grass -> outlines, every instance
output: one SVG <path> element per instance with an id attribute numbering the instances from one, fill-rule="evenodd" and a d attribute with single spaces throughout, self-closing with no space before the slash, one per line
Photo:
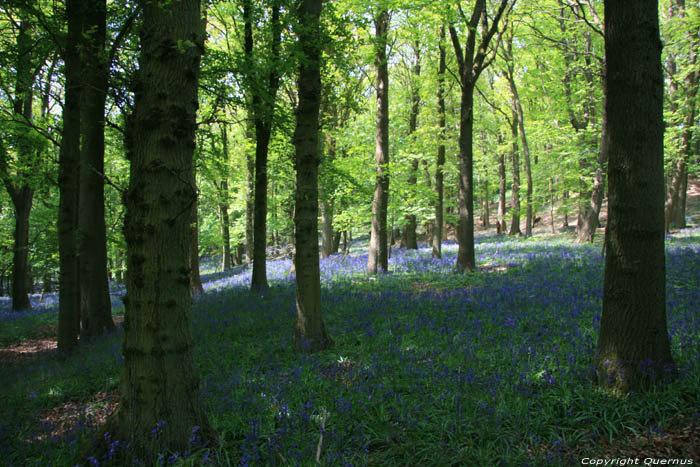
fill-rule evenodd
<path id="1" fill-rule="evenodd" d="M 322 261 L 324 317 L 337 348 L 312 355 L 296 355 L 291 351 L 294 314 L 294 285 L 289 259 L 268 262 L 271 291 L 264 297 L 249 294 L 250 270 L 204 274 L 206 294 L 195 301 L 192 317 L 202 395 L 210 420 L 221 437 L 221 447 L 212 452 L 194 446 L 190 453 L 165 453 L 161 464 L 210 465 L 314 465 L 323 423 L 323 438 L 319 459 L 321 465 L 579 465 L 582 457 L 616 456 L 626 452 L 678 458 L 698 455 L 692 444 L 699 439 L 700 377 L 700 230 L 667 238 L 667 311 L 673 354 L 679 369 L 679 379 L 646 393 L 614 398 L 591 384 L 592 362 L 600 318 L 603 264 L 599 246 L 576 245 L 567 237 L 540 237 L 524 240 L 493 236 L 477 238 L 478 273 L 452 274 L 457 245 L 445 244 L 444 260 L 432 260 L 428 248 L 413 252 L 394 249 L 389 273 L 370 278 L 363 272 L 367 256 L 358 248 L 349 257 L 333 256 Z M 76 449 L 114 405 L 114 394 L 122 361 L 120 350 L 121 335 L 119 331 L 101 341 L 82 346 L 76 354 L 62 361 L 50 352 L 26 363 L 0 367 L 0 407 L 0 456 L 11 465 L 76 465 Z M 56 323 L 56 308 L 25 313 L 20 316 L 0 315 L 0 335 L 3 343 L 22 340 L 40 323 Z M 109 457 L 95 460 L 99 465 L 109 465 Z"/>

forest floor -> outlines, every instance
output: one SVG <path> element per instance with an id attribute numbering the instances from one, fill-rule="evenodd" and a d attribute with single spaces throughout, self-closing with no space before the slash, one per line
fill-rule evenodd
<path id="1" fill-rule="evenodd" d="M 249 293 L 250 270 L 240 267 L 226 273 L 204 269 L 205 294 L 195 300 L 192 319 L 202 396 L 222 445 L 215 450 L 196 445 L 187 453 L 164 453 L 162 464 L 175 465 L 508 465 L 581 465 L 582 459 L 645 459 L 700 461 L 700 231 L 697 227 L 667 235 L 667 314 L 673 354 L 679 377 L 648 392 L 615 397 L 599 390 L 591 381 L 592 363 L 600 318 L 603 264 L 599 235 L 595 245 L 576 245 L 571 234 L 538 232 L 532 239 L 485 234 L 477 237 L 477 273 L 452 274 L 457 245 L 445 242 L 443 259 L 432 259 L 428 247 L 415 251 L 393 248 L 389 274 L 366 276 L 366 246 L 357 241 L 348 256 L 335 255 L 321 261 L 325 322 L 335 341 L 336 348 L 310 356 L 291 352 L 294 311 L 294 277 L 289 260 L 268 261 L 269 293 L 262 297 Z M 81 345 L 75 355 L 62 359 L 55 350 L 56 296 L 31 297 L 36 309 L 22 313 L 0 312 L 0 457 L 9 465 L 88 465 L 75 454 L 118 404 L 117 384 L 122 363 L 122 327 L 104 339 Z M 122 287 L 113 287 L 115 322 L 123 318 Z M 90 461 L 91 465 L 114 465 L 118 452 Z M 324 413 L 323 441 L 319 442 Z"/>

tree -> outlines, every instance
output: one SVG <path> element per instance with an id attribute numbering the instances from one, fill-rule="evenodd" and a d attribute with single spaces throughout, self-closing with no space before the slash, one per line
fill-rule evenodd
<path id="1" fill-rule="evenodd" d="M 270 56 L 267 70 L 259 70 L 255 63 L 253 35 L 253 16 L 251 0 L 243 0 L 244 27 L 245 73 L 246 92 L 249 96 L 250 113 L 254 122 L 256 143 L 254 181 L 253 258 L 253 269 L 250 290 L 262 292 L 268 289 L 266 269 L 267 222 L 268 150 L 272 128 L 275 105 L 275 99 L 279 86 L 281 72 L 280 65 L 280 49 L 282 26 L 280 19 L 280 0 L 273 0 L 270 14 L 271 29 Z"/>
<path id="2" fill-rule="evenodd" d="M 631 4 L 623 0 L 605 0 L 606 109 L 608 122 L 609 167 L 608 171 L 609 213 L 605 244 L 606 252 L 603 303 L 596 358 L 596 367 L 600 384 L 610 389 L 623 392 L 639 389 L 668 375 L 673 368 L 666 322 L 665 297 L 663 142 L 663 83 L 657 1 L 643 0 Z"/>
<path id="3" fill-rule="evenodd" d="M 80 330 L 80 305 L 78 255 L 76 234 L 78 219 L 78 169 L 80 154 L 80 114 L 81 72 L 79 50 L 82 27 L 82 0 L 66 0 L 66 15 L 68 30 L 63 56 L 65 65 L 65 101 L 63 111 L 63 134 L 59 162 L 59 186 L 60 196 L 58 216 L 59 246 L 59 307 L 58 330 L 58 349 L 64 353 L 75 347 Z"/>
<path id="4" fill-rule="evenodd" d="M 314 351 L 331 347 L 333 343 L 325 328 L 322 316 L 320 282 L 318 231 L 318 169 L 320 161 L 319 140 L 319 111 L 321 99 L 321 64 L 320 17 L 322 6 L 322 0 L 302 0 L 297 10 L 298 20 L 297 32 L 299 45 L 301 49 L 298 82 L 298 106 L 296 112 L 296 125 L 294 133 L 296 182 L 295 211 L 294 217 L 295 229 L 296 308 L 297 312 L 294 336 L 294 346 L 297 351 Z"/>
<path id="5" fill-rule="evenodd" d="M 94 337 L 114 328 L 111 312 L 111 302 L 107 274 L 107 254 L 105 224 L 104 169 L 105 140 L 104 135 L 105 105 L 107 94 L 109 66 L 106 55 L 106 0 L 82 2 L 83 30 L 81 45 L 81 75 L 84 83 L 81 89 L 80 118 L 82 145 L 80 152 L 78 230 L 79 272 L 81 303 L 81 338 Z"/>
<path id="6" fill-rule="evenodd" d="M 149 449 L 152 455 L 165 449 L 183 452 L 189 448 L 194 427 L 204 441 L 212 441 L 214 434 L 207 420 L 200 397 L 199 382 L 193 359 L 193 344 L 190 327 L 189 255 L 191 211 L 196 199 L 196 188 L 192 182 L 195 122 L 200 61 L 205 35 L 199 0 L 181 0 L 177 2 L 142 2 L 143 18 L 139 64 L 130 139 L 127 148 L 131 163 L 129 187 L 125 195 L 126 213 L 124 231 L 127 244 L 127 293 L 124 299 L 125 306 L 124 367 L 120 383 L 120 406 L 105 427 L 112 437 L 131 444 L 126 456 L 143 458 Z"/>
<path id="7" fill-rule="evenodd" d="M 444 187 L 443 183 L 444 179 L 445 149 L 445 134 L 446 128 L 445 105 L 445 77 L 446 65 L 445 36 L 445 28 L 442 24 L 440 27 L 438 48 L 439 58 L 437 77 L 438 134 L 438 143 L 435 176 L 435 189 L 436 193 L 435 210 L 435 220 L 432 232 L 432 256 L 435 258 L 442 258 L 441 249 L 443 233 L 444 193 Z"/>
<path id="8" fill-rule="evenodd" d="M 466 38 L 463 49 L 459 38 L 459 34 L 454 24 L 449 25 L 449 30 L 458 64 L 458 75 L 461 88 L 461 106 L 460 110 L 458 203 L 459 211 L 458 238 L 458 252 L 455 269 L 460 272 L 476 268 L 474 245 L 473 174 L 473 139 L 474 89 L 481 72 L 493 61 L 489 56 L 489 44 L 498 30 L 499 23 L 509 5 L 514 5 L 508 0 L 501 0 L 489 26 L 486 0 L 476 0 L 471 16 L 468 20 L 459 6 L 460 13 L 466 24 Z M 478 48 L 476 41 L 481 30 Z"/>
<path id="9" fill-rule="evenodd" d="M 375 15 L 375 54 L 377 107 L 376 114 L 376 144 L 375 148 L 376 178 L 372 207 L 372 220 L 367 270 L 371 274 L 375 274 L 379 271 L 388 272 L 388 247 L 387 214 L 389 195 L 389 176 L 388 172 L 389 154 L 389 82 L 387 54 L 388 31 L 390 20 L 390 14 L 386 9 L 382 9 Z"/>

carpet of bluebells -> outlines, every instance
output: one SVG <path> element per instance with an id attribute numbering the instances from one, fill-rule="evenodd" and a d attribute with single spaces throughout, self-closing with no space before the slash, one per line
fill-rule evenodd
<path id="1" fill-rule="evenodd" d="M 406 465 L 570 465 L 587 445 L 591 458 L 599 441 L 653 431 L 662 435 L 666 422 L 683 413 L 695 425 L 700 409 L 700 233 L 697 229 L 667 238 L 667 315 L 678 380 L 650 392 L 617 398 L 602 392 L 592 382 L 592 363 L 600 320 L 603 268 L 600 245 L 577 245 L 567 238 L 541 237 L 520 240 L 498 235 L 477 238 L 477 273 L 453 274 L 457 245 L 445 243 L 443 260 L 432 259 L 428 247 L 413 251 L 393 248 L 389 273 L 374 277 L 366 275 L 367 252 L 359 247 L 346 256 L 334 255 L 321 261 L 324 318 L 337 347 L 311 356 L 291 352 L 295 310 L 294 281 L 290 260 L 269 261 L 267 268 L 271 289 L 264 297 L 249 293 L 250 268 L 203 274 L 206 293 L 195 300 L 192 318 L 202 396 L 212 424 L 221 437 L 217 448 L 198 445 L 194 426 L 191 452 L 162 453 L 155 465 L 315 465 Z M 75 456 L 78 449 L 95 431 L 92 414 L 100 411 L 95 393 L 114 393 L 123 359 L 120 350 L 121 330 L 106 339 L 81 346 L 77 354 L 63 360 L 51 351 L 24 364 L 0 365 L 0 458 L 9 465 L 111 465 L 118 441 L 109 453 L 82 461 Z M 31 312 L 10 313 L 7 298 L 0 299 L 0 346 L 21 339 L 40 323 L 56 323 L 56 297 L 46 296 Z M 44 415 L 67 402 L 81 408 L 71 424 L 59 430 Z M 113 288 L 115 312 L 124 312 L 119 300 L 122 289 Z"/>

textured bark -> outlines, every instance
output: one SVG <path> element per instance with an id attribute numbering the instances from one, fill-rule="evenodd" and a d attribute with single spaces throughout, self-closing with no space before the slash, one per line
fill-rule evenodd
<path id="1" fill-rule="evenodd" d="M 105 0 L 87 2 L 83 3 L 83 16 L 82 67 L 81 71 L 84 81 L 81 93 L 81 116 L 80 120 L 82 143 L 80 155 L 79 186 L 78 243 L 80 292 L 81 302 L 81 339 L 92 338 L 115 328 L 111 313 L 111 300 L 109 294 L 104 199 L 104 158 L 105 144 L 104 135 L 105 105 L 108 83 L 108 69 L 105 54 L 106 26 L 106 4 Z"/>
<path id="2" fill-rule="evenodd" d="M 657 4 L 656 0 L 639 0 L 632 5 L 625 0 L 607 0 L 605 4 L 606 56 L 606 83 L 609 154 L 609 214 L 605 243 L 606 255 L 602 314 L 595 364 L 600 384 L 614 391 L 623 392 L 640 389 L 670 375 L 673 370 L 665 311 L 664 201 L 663 168 L 663 82 Z"/>
<path id="3" fill-rule="evenodd" d="M 12 302 L 12 311 L 18 311 L 32 308 L 28 296 L 29 290 L 28 284 L 29 272 L 28 254 L 29 244 L 29 218 L 33 202 L 34 189 L 25 184 L 12 198 L 15 216 L 13 263 Z"/>
<path id="4" fill-rule="evenodd" d="M 60 196 L 58 216 L 59 280 L 58 348 L 60 352 L 68 352 L 76 346 L 80 328 L 80 292 L 77 242 L 76 235 L 78 219 L 78 169 L 80 154 L 80 113 L 81 73 L 79 50 L 82 26 L 82 0 L 66 0 L 66 11 L 68 30 L 67 40 L 63 58 L 65 65 L 65 100 L 63 110 L 63 134 L 59 158 L 59 192 Z"/>
<path id="5" fill-rule="evenodd" d="M 319 110 L 321 98 L 321 64 L 320 17 L 322 0 L 301 0 L 298 10 L 298 18 L 299 24 L 297 32 L 303 58 L 300 62 L 298 81 L 298 106 L 296 112 L 296 125 L 294 135 L 296 179 L 295 213 L 294 217 L 296 254 L 295 258 L 296 274 L 296 321 L 294 331 L 294 346 L 297 351 L 312 352 L 331 347 L 333 342 L 327 332 L 323 321 L 321 303 L 318 233 L 318 167 L 320 162 L 319 143 Z"/>
<path id="6" fill-rule="evenodd" d="M 465 25 L 467 37 L 462 48 L 457 31 L 453 25 L 449 27 L 450 34 L 459 68 L 459 80 L 461 85 L 459 151 L 458 201 L 459 221 L 457 232 L 458 250 L 455 270 L 459 272 L 470 271 L 476 269 L 474 242 L 474 218 L 473 199 L 474 195 L 473 176 L 473 94 L 476 83 L 481 73 L 490 62 L 486 60 L 490 41 L 497 31 L 500 20 L 509 4 L 509 0 L 501 0 L 498 9 L 488 25 L 485 0 L 476 0 L 471 16 Z M 477 47 L 476 38 L 480 30 L 481 36 Z"/>
<path id="7" fill-rule="evenodd" d="M 269 288 L 266 275 L 267 217 L 267 196 L 268 176 L 267 172 L 268 150 L 272 129 L 275 99 L 279 85 L 280 66 L 279 62 L 282 26 L 280 22 L 280 4 L 278 0 L 273 1 L 271 9 L 271 20 L 272 31 L 270 49 L 271 58 L 274 63 L 269 64 L 269 69 L 266 82 L 261 86 L 256 77 L 253 53 L 253 37 L 252 32 L 253 24 L 251 0 L 244 0 L 243 5 L 245 28 L 244 48 L 248 71 L 246 79 L 247 91 L 250 95 L 251 111 L 254 117 L 256 144 L 255 159 L 253 241 L 253 267 L 251 283 L 251 291 L 264 292 Z"/>
<path id="8" fill-rule="evenodd" d="M 375 65 L 377 73 L 376 78 L 377 107 L 376 116 L 376 146 L 375 150 L 376 178 L 372 208 L 372 220 L 367 269 L 370 274 L 375 274 L 388 271 L 388 262 L 389 256 L 388 247 L 387 214 L 389 191 L 389 176 L 388 172 L 389 156 L 389 98 L 388 65 L 386 51 L 388 38 L 389 14 L 386 10 L 381 10 L 375 19 L 376 39 L 376 48 Z"/>
<path id="9" fill-rule="evenodd" d="M 184 452 L 194 448 L 191 438 L 195 435 L 205 442 L 211 442 L 215 436 L 207 420 L 200 397 L 199 379 L 194 365 L 190 315 L 192 301 L 189 289 L 189 257 L 192 207 L 196 201 L 196 188 L 192 182 L 195 121 L 200 57 L 204 48 L 204 26 L 199 0 L 182 0 L 166 3 L 142 2 L 141 52 L 133 118 L 133 137 L 127 149 L 131 162 L 129 188 L 125 195 L 126 212 L 124 229 L 128 261 L 123 353 L 125 358 L 120 384 L 120 405 L 104 429 L 128 447 L 124 464 L 132 458 L 139 458 L 147 464 L 156 463 L 155 454 L 166 450 Z"/>
<path id="10" fill-rule="evenodd" d="M 409 128 L 408 135 L 410 139 L 417 129 L 417 122 L 420 106 L 420 97 L 418 84 L 419 82 L 421 69 L 420 62 L 420 45 L 417 40 L 413 46 L 415 61 L 412 72 L 412 79 L 415 81 L 411 83 L 411 109 L 409 117 Z M 417 219 L 415 214 L 406 215 L 405 238 L 405 244 L 407 249 L 418 249 L 416 230 L 417 228 Z M 416 186 L 419 165 L 419 161 L 416 157 L 411 163 L 411 171 L 407 184 Z"/>
<path id="11" fill-rule="evenodd" d="M 520 229 L 520 166 L 518 144 L 518 127 L 517 116 L 514 111 L 511 121 L 511 127 L 512 147 L 511 151 L 512 171 L 513 182 L 512 185 L 512 217 L 509 235 L 517 235 L 522 233 Z"/>

